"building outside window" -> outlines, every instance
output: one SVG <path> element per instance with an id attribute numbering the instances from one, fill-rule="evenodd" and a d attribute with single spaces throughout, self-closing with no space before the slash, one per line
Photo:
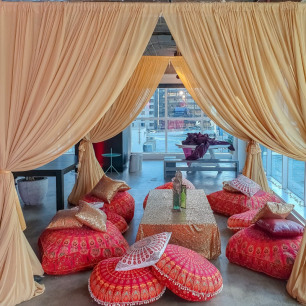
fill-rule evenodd
<path id="1" fill-rule="evenodd" d="M 158 88 L 155 92 L 150 100 L 144 109 L 132 124 L 132 152 L 157 153 L 184 153 L 175 145 L 187 138 L 187 133 L 207 133 L 210 137 L 214 137 L 219 140 L 223 140 L 233 142 L 233 137 L 220 128 L 205 115 L 197 104 L 192 98 L 185 88 Z M 222 148 L 215 153 L 228 153 L 228 148 Z M 143 126 L 141 122 L 145 123 Z"/>

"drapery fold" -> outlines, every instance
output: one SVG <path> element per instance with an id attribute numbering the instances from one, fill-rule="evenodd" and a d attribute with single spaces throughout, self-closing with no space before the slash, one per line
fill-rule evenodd
<path id="1" fill-rule="evenodd" d="M 208 105 L 206 113 L 209 117 L 213 115 L 219 118 L 221 123 L 227 123 L 227 131 L 231 133 L 234 129 L 238 130 L 250 140 L 257 142 L 276 152 L 298 160 L 306 161 L 306 4 L 285 2 L 287 3 L 181 3 L 163 5 L 163 14 L 167 24 L 182 54 L 200 87 Z M 306 305 L 305 278 L 306 273 L 305 256 L 306 231 L 287 286 L 288 292 L 300 302 Z"/>
<path id="2" fill-rule="evenodd" d="M 79 201 L 87 192 L 88 194 L 103 176 L 103 171 L 95 156 L 92 144 L 106 140 L 116 135 L 130 125 L 149 101 L 154 93 L 162 78 L 170 59 L 166 57 L 150 56 L 143 56 L 128 82 L 116 100 L 110 108 L 90 132 L 83 139 L 79 148 L 79 158 L 81 165 L 78 169 L 78 175 L 72 191 L 68 198 L 68 202 L 77 206 Z"/>
<path id="3" fill-rule="evenodd" d="M 91 130 L 112 104 L 124 87 L 138 63 L 152 34 L 160 12 L 160 5 L 145 3 L 130 4 L 126 3 L 19 3 L 0 2 L 0 11 L 0 164 L 0 306 L 12 306 L 40 294 L 44 291 L 44 287 L 34 282 L 33 274 L 42 275 L 44 270 L 24 236 L 18 216 L 20 206 L 16 193 L 12 171 L 23 171 L 33 169 L 52 161 L 66 151 Z"/>

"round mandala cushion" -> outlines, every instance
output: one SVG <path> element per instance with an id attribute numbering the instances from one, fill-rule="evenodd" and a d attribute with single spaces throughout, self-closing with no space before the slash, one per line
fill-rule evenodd
<path id="1" fill-rule="evenodd" d="M 126 191 L 122 192 L 118 192 L 110 203 L 104 203 L 104 204 L 103 208 L 106 210 L 111 211 L 123 217 L 126 221 L 128 223 L 132 220 L 134 216 L 135 206 L 135 201 L 133 197 Z M 84 196 L 83 200 L 89 203 L 102 202 L 104 202 L 102 200 L 96 197 L 89 194 L 88 194 Z"/>
<path id="2" fill-rule="evenodd" d="M 280 199 L 276 196 L 272 194 L 259 190 L 255 195 L 251 197 L 247 197 L 246 195 L 237 193 L 232 193 L 222 190 L 209 194 L 207 198 L 212 209 L 214 211 L 221 214 L 229 216 L 242 213 L 250 210 L 259 209 L 263 207 L 267 202 L 274 202 L 281 203 Z"/>
<path id="3" fill-rule="evenodd" d="M 101 208 L 105 213 L 107 217 L 107 220 L 111 222 L 118 228 L 121 233 L 123 233 L 127 231 L 129 227 L 127 223 L 124 218 L 117 214 L 104 208 Z"/>
<path id="4" fill-rule="evenodd" d="M 108 306 L 114 305 L 119 306 L 123 306 L 148 304 L 155 301 L 161 297 L 165 291 L 166 287 L 162 286 L 160 282 L 155 278 L 151 270 L 149 267 L 126 271 L 115 271 L 115 268 L 120 258 L 112 258 L 100 262 L 94 269 L 90 277 L 88 285 L 89 291 L 92 297 L 98 304 Z"/>
<path id="5" fill-rule="evenodd" d="M 172 189 L 173 185 L 173 182 L 170 182 L 166 183 L 162 185 L 155 188 L 156 189 Z M 183 179 L 183 185 L 184 183 L 187 187 L 187 189 L 196 189 L 194 185 L 188 180 L 184 178 Z M 143 205 L 143 209 L 145 209 L 147 204 L 147 200 L 149 196 L 149 194 L 148 193 L 144 200 Z"/>
<path id="6" fill-rule="evenodd" d="M 195 252 L 186 248 L 180 246 L 168 244 L 164 253 L 161 258 L 156 264 L 151 267 L 154 274 L 160 281 L 163 284 L 175 294 L 189 301 L 205 301 L 211 299 L 221 291 L 223 287 L 223 282 L 222 277 L 218 269 L 206 259 Z"/>
<path id="7" fill-rule="evenodd" d="M 166 247 L 171 237 L 171 233 L 165 232 L 147 237 L 138 241 L 131 246 L 130 247 L 120 260 L 116 268 L 116 271 L 124 271 L 146 267 L 151 266 L 157 262 L 163 254 Z"/>
<path id="8" fill-rule="evenodd" d="M 42 256 L 42 267 L 47 274 L 56 275 L 68 274 L 86 269 L 92 267 L 102 260 L 112 257 L 120 257 L 125 253 L 129 246 L 126 240 L 115 226 L 110 221 L 106 221 L 107 231 L 105 232 L 100 232 L 92 229 L 86 226 L 79 228 L 54 230 L 46 229 L 40 237 L 38 243 Z"/>
<path id="9" fill-rule="evenodd" d="M 293 238 L 278 238 L 271 236 L 258 228 L 255 224 L 251 226 L 240 231 L 231 237 L 226 248 L 226 255 L 229 261 L 232 263 L 243 266 L 256 271 L 261 272 L 276 278 L 283 279 L 289 279 L 297 253 L 299 249 L 302 237 L 301 236 Z"/>
<path id="10" fill-rule="evenodd" d="M 240 214 L 236 214 L 230 217 L 227 222 L 227 227 L 231 230 L 235 232 L 239 232 L 238 231 L 248 227 L 251 226 L 251 222 L 253 218 L 257 213 L 259 210 L 257 209 L 255 210 L 251 210 Z"/>

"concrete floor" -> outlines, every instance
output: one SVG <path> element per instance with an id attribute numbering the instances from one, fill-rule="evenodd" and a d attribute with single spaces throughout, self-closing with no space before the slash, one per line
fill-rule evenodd
<path id="1" fill-rule="evenodd" d="M 221 235 L 222 253 L 218 259 L 210 261 L 220 270 L 223 277 L 224 287 L 222 292 L 210 301 L 194 303 L 186 301 L 176 296 L 168 289 L 162 298 L 153 304 L 157 306 L 197 305 L 218 306 L 265 306 L 300 305 L 289 296 L 286 290 L 286 282 L 229 263 L 225 255 L 226 244 L 233 233 L 227 227 L 227 217 L 215 214 Z M 44 294 L 21 304 L 25 306 L 51 306 L 55 305 L 76 306 L 97 305 L 89 296 L 87 284 L 91 271 L 86 271 L 64 276 L 52 276 L 46 275 L 42 282 L 47 287 Z M 143 214 L 142 203 L 148 191 L 164 183 L 163 174 L 163 161 L 144 161 L 142 171 L 137 173 L 130 173 L 126 170 L 122 175 L 110 174 L 111 177 L 124 180 L 131 186 L 130 192 L 135 199 L 136 205 L 135 216 L 128 231 L 124 235 L 130 245 L 134 242 L 139 224 Z M 55 187 L 55 178 L 49 178 L 49 188 L 46 200 L 43 205 L 36 207 L 22 206 L 27 224 L 25 234 L 31 245 L 39 257 L 37 242 L 39 236 L 56 212 Z M 221 189 L 223 180 L 233 179 L 233 172 L 224 172 L 220 174 L 213 172 L 198 172 L 185 175 L 197 188 L 203 188 L 207 194 Z M 72 189 L 75 179 L 75 173 L 71 172 L 65 175 L 65 200 Z"/>

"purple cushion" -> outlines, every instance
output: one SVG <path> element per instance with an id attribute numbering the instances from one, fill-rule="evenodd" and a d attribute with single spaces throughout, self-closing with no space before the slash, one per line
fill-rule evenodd
<path id="1" fill-rule="evenodd" d="M 296 222 L 284 219 L 261 219 L 256 222 L 257 226 L 261 229 L 275 237 L 284 237 L 288 238 L 291 237 L 302 236 L 304 232 L 304 227 L 297 223 Z"/>

